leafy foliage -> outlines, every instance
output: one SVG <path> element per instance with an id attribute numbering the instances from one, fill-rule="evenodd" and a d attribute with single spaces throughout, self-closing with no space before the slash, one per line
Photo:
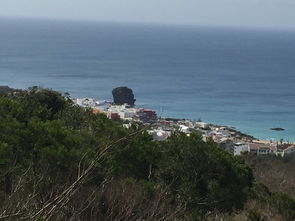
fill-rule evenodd
<path id="1" fill-rule="evenodd" d="M 253 180 L 252 171 L 243 162 L 240 158 L 235 157 L 219 148 L 212 141 L 204 142 L 199 135 L 193 134 L 189 137 L 184 134 L 173 134 L 169 140 L 161 145 L 163 158 L 160 163 L 159 172 L 160 176 L 166 185 L 171 186 L 175 194 L 185 198 L 188 204 L 188 208 L 195 209 L 211 210 L 218 209 L 222 211 L 230 211 L 235 208 L 241 208 L 246 199 Z"/>
<path id="2" fill-rule="evenodd" d="M 253 176 L 251 170 L 240 157 L 235 157 L 219 148 L 213 141 L 204 142 L 198 134 L 193 134 L 189 137 L 182 133 L 175 133 L 167 141 L 159 142 L 154 142 L 141 125 L 134 125 L 129 129 L 123 128 L 120 123 L 109 120 L 104 114 L 93 114 L 91 110 L 82 108 L 73 104 L 68 95 L 64 96 L 52 90 L 34 87 L 24 91 L 17 91 L 12 94 L 5 94 L 0 99 L 0 219 L 4 217 L 13 220 L 20 217 L 32 220 L 67 220 L 71 219 L 98 220 L 134 220 L 138 219 L 153 220 L 188 220 L 204 219 L 208 212 L 230 212 L 242 208 L 249 197 L 258 198 L 257 194 L 260 190 L 253 193 Z M 282 209 L 281 213 L 287 212 L 282 208 L 293 208 L 293 199 L 284 200 L 287 196 L 270 194 L 272 204 Z M 293 217 L 288 213 L 284 217 Z M 262 201 L 264 197 L 258 199 Z"/>

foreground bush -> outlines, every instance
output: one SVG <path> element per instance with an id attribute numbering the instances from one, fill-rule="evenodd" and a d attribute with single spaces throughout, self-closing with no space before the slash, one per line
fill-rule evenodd
<path id="1" fill-rule="evenodd" d="M 218 148 L 213 141 L 204 142 L 198 134 L 193 134 L 189 137 L 181 133 L 175 133 L 166 142 L 154 142 L 141 125 L 134 125 L 129 129 L 123 128 L 120 123 L 112 121 L 100 114 L 94 115 L 91 111 L 74 105 L 69 98 L 51 90 L 33 87 L 27 91 L 19 91 L 0 97 L 0 219 L 13 220 L 173 220 L 200 220 L 209 219 L 212 214 L 228 215 L 241 209 L 252 199 L 266 201 L 253 193 L 253 178 L 251 169 L 240 159 Z M 294 208 L 292 198 L 287 205 L 284 195 L 271 195 L 272 205 L 282 208 L 279 212 L 289 219 L 293 215 L 285 212 L 284 207 Z"/>

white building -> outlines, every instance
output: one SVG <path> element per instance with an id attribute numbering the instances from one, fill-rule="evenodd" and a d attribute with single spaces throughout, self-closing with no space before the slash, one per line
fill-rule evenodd
<path id="1" fill-rule="evenodd" d="M 146 131 L 151 135 L 152 135 L 154 140 L 157 141 L 163 141 L 167 139 L 171 134 L 171 132 L 169 131 L 165 131 L 161 129 L 154 129 L 156 130 L 152 130 Z"/>
<path id="2" fill-rule="evenodd" d="M 229 137 L 231 135 L 229 130 L 225 127 L 220 127 L 222 128 L 218 128 L 216 129 L 217 135 L 220 135 L 225 137 Z"/>
<path id="3" fill-rule="evenodd" d="M 198 127 L 202 129 L 209 129 L 209 124 L 208 124 L 204 122 L 195 122 L 196 127 Z"/>
<path id="4" fill-rule="evenodd" d="M 90 108 L 95 109 L 100 111 L 98 112 L 104 112 L 107 104 L 108 104 L 108 102 L 104 100 L 102 101 L 98 101 L 93 98 L 76 98 L 72 100 L 74 101 L 73 102 L 78 105 L 85 108 Z"/>
<path id="5" fill-rule="evenodd" d="M 75 98 L 77 99 L 73 99 L 73 102 L 78 105 L 84 107 L 88 107 L 93 108 L 97 106 L 96 100 L 93 98 Z"/>
<path id="6" fill-rule="evenodd" d="M 283 150 L 283 155 L 282 156 L 286 155 L 287 154 L 295 154 L 295 146 L 293 145 L 292 145 L 287 148 Z"/>
<path id="7" fill-rule="evenodd" d="M 189 133 L 190 131 L 189 132 L 189 127 L 184 125 L 179 125 L 179 131 L 185 133 Z"/>
<path id="8" fill-rule="evenodd" d="M 136 115 L 136 111 L 138 111 L 134 108 L 131 108 L 127 105 L 111 105 L 106 109 L 107 113 L 117 113 L 120 117 L 120 119 L 127 120 L 131 120 Z"/>
<path id="9" fill-rule="evenodd" d="M 246 152 L 247 152 L 249 147 L 248 147 L 249 145 L 245 143 L 236 143 L 234 144 L 233 153 L 235 155 L 241 155 L 241 153 Z"/>
<path id="10" fill-rule="evenodd" d="M 121 110 L 117 113 L 119 114 L 121 119 L 131 119 L 135 116 L 136 112 L 132 110 L 124 109 L 125 110 Z"/>

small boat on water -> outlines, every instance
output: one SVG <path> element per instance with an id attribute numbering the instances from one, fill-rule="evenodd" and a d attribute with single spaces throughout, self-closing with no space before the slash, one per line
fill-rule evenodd
<path id="1" fill-rule="evenodd" d="M 280 131 L 284 131 L 286 129 L 282 128 L 270 128 L 271 130 Z"/>

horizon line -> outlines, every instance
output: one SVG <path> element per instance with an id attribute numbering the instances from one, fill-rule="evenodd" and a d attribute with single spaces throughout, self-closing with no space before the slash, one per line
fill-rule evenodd
<path id="1" fill-rule="evenodd" d="M 108 24 L 129 25 L 133 25 L 154 26 L 169 27 L 192 28 L 201 28 L 224 29 L 250 30 L 271 31 L 278 31 L 291 32 L 295 32 L 295 27 L 291 26 L 259 26 L 243 25 L 239 26 L 235 25 L 217 24 L 195 24 L 181 23 L 147 22 L 126 21 L 112 20 L 100 20 L 84 19 L 62 18 L 39 17 L 19 16 L 4 16 L 0 15 L 0 20 L 15 20 L 19 21 L 20 20 L 24 21 L 57 22 L 85 23 L 102 24 Z"/>

